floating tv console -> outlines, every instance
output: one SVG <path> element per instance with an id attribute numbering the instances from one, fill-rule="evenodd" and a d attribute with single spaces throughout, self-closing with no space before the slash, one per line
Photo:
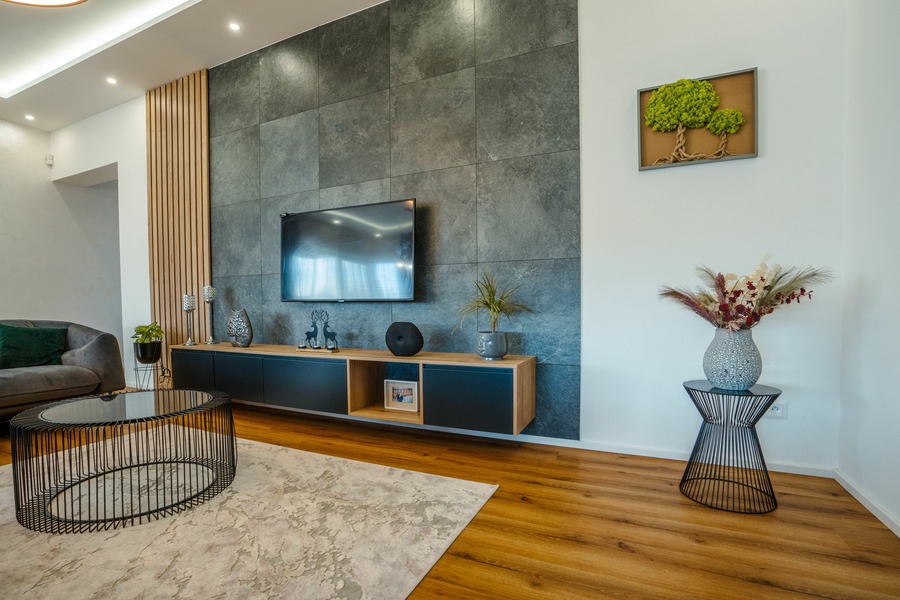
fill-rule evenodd
<path id="1" fill-rule="evenodd" d="M 299 351 L 292 346 L 261 344 L 244 348 L 230 347 L 177 346 L 171 349 L 173 388 L 226 392 L 235 401 L 274 407 L 412 425 L 426 425 L 516 435 L 535 417 L 535 379 L 536 359 L 532 356 L 508 356 L 502 361 L 485 362 L 474 354 L 423 352 L 411 357 L 395 356 L 386 350 L 342 349 L 337 353 L 315 354 Z M 384 383 L 387 363 L 418 365 L 419 410 L 415 412 L 393 411 L 384 409 Z"/>

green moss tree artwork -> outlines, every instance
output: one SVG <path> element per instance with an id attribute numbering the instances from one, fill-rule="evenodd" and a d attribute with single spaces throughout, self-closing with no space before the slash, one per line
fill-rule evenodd
<path id="1" fill-rule="evenodd" d="M 710 158 L 718 158 L 731 154 L 726 150 L 727 142 L 727 135 L 736 133 L 745 122 L 743 115 L 740 111 L 733 109 L 722 109 L 715 112 L 707 125 L 707 129 L 712 133 L 720 137 L 720 144 L 718 149 Z"/>
<path id="2" fill-rule="evenodd" d="M 662 85 L 651 94 L 644 113 L 644 124 L 656 132 L 676 132 L 675 146 L 671 155 L 655 160 L 654 165 L 670 164 L 678 162 L 719 158 L 728 154 L 726 149 L 728 133 L 735 133 L 744 122 L 742 114 L 734 109 L 717 110 L 721 99 L 710 81 L 682 79 L 672 83 Z M 720 136 L 720 147 L 714 154 L 689 153 L 686 148 L 685 133 L 687 129 L 697 129 L 706 127 L 713 134 Z"/>

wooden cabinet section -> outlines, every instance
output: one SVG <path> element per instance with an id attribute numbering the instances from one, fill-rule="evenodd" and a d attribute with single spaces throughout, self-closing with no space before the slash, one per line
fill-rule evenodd
<path id="1" fill-rule="evenodd" d="M 535 356 L 508 356 L 503 361 L 487 362 L 472 354 L 423 352 L 411 357 L 398 357 L 385 350 L 343 349 L 336 353 L 319 353 L 297 350 L 290 346 L 261 344 L 243 348 L 227 346 L 172 347 L 173 386 L 183 388 L 214 389 L 228 393 L 234 400 L 261 403 L 272 406 L 416 425 L 423 425 L 508 434 L 519 434 L 535 416 Z M 418 374 L 419 412 L 392 411 L 384 409 L 384 384 L 389 363 L 403 363 L 416 366 Z"/>

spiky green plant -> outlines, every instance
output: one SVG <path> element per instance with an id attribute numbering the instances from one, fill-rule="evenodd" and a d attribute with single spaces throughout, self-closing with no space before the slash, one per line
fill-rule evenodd
<path id="1" fill-rule="evenodd" d="M 460 320 L 459 327 L 466 317 L 480 310 L 487 310 L 492 333 L 495 333 L 500 317 L 515 318 L 518 314 L 534 312 L 522 303 L 512 301 L 511 297 L 520 286 L 500 290 L 496 279 L 491 275 L 484 273 L 475 282 L 477 294 L 456 312 Z"/>

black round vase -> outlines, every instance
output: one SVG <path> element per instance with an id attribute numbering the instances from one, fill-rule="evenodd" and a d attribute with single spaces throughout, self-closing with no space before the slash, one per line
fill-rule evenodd
<path id="1" fill-rule="evenodd" d="M 396 356 L 413 356 L 421 350 L 424 344 L 424 339 L 418 328 L 412 322 L 393 322 L 387 330 L 385 337 L 385 341 L 390 351 Z"/>

